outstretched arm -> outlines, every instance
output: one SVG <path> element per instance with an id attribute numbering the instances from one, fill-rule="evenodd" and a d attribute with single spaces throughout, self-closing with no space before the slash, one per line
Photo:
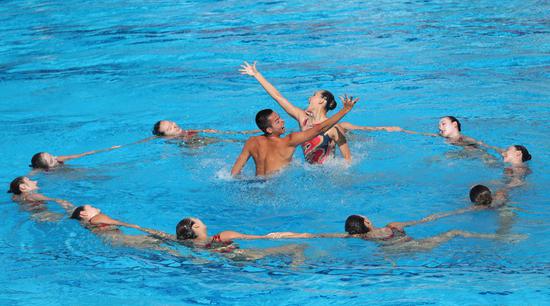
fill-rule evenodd
<path id="1" fill-rule="evenodd" d="M 250 149 L 252 139 L 249 139 L 245 144 L 241 153 L 237 159 L 231 171 L 231 175 L 234 176 L 238 175 L 241 171 L 250 157 L 251 156 Z"/>
<path id="2" fill-rule="evenodd" d="M 178 241 L 177 240 L 176 236 L 160 231 L 152 229 L 140 227 L 141 226 L 134 225 L 136 226 L 131 226 L 131 227 L 151 235 L 155 237 L 162 239 L 174 241 Z"/>
<path id="3" fill-rule="evenodd" d="M 316 234 L 304 233 L 284 232 L 273 232 L 275 233 L 270 233 L 265 236 L 267 236 L 271 239 L 288 239 L 309 238 L 344 238 L 351 237 L 346 233 L 326 233 Z"/>
<path id="4" fill-rule="evenodd" d="M 222 131 L 214 129 L 204 129 L 202 130 L 190 130 L 188 131 L 197 132 L 209 133 L 218 134 L 254 134 L 259 133 L 262 131 L 258 129 L 253 130 L 235 131 Z"/>
<path id="5" fill-rule="evenodd" d="M 430 133 L 420 132 L 409 130 L 407 130 L 403 129 L 402 132 L 409 134 L 419 135 L 433 137 L 440 137 L 440 135 L 435 133 Z"/>
<path id="6" fill-rule="evenodd" d="M 482 206 L 471 206 L 466 208 L 456 210 L 448 212 L 433 214 L 423 218 L 419 220 L 404 222 L 393 222 L 388 224 L 387 227 L 395 228 L 401 230 L 405 227 L 416 225 L 433 221 L 446 217 L 461 214 L 472 211 L 486 209 Z"/>
<path id="7" fill-rule="evenodd" d="M 67 214 L 71 215 L 76 206 L 69 202 L 65 200 L 59 199 L 50 199 L 52 200 L 59 204 L 67 213 Z"/>
<path id="8" fill-rule="evenodd" d="M 360 126 L 352 124 L 348 122 L 343 122 L 338 124 L 339 126 L 343 128 L 346 132 L 352 130 L 373 131 L 379 131 L 396 132 L 400 132 L 404 131 L 404 129 L 400 127 L 396 126 Z"/>
<path id="9" fill-rule="evenodd" d="M 300 120 L 306 114 L 303 110 L 295 106 L 286 99 L 272 84 L 265 79 L 261 73 L 257 70 L 256 65 L 256 61 L 251 65 L 245 61 L 240 70 L 241 74 L 245 74 L 254 77 L 262 86 L 269 95 L 291 116 L 297 120 Z"/>
<path id="10" fill-rule="evenodd" d="M 115 146 L 113 146 L 109 148 L 99 150 L 95 150 L 86 152 L 80 154 L 61 156 L 57 156 L 56 158 L 59 162 L 63 162 L 69 160 L 75 159 L 86 156 L 98 153 L 109 151 L 122 147 L 119 145 Z"/>
<path id="11" fill-rule="evenodd" d="M 350 95 L 349 99 L 346 94 L 345 97 L 340 97 L 345 106 L 337 113 L 328 119 L 320 123 L 313 126 L 312 128 L 305 131 L 292 133 L 287 136 L 289 146 L 297 146 L 304 142 L 309 140 L 318 135 L 327 131 L 346 115 L 353 107 L 359 98 L 354 99 Z"/>

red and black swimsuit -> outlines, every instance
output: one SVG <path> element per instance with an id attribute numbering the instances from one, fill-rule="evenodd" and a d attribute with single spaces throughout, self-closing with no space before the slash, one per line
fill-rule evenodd
<path id="1" fill-rule="evenodd" d="M 224 253 L 230 253 L 237 249 L 237 245 L 234 245 L 233 241 L 223 241 L 220 236 L 220 234 L 218 234 L 213 236 L 210 242 L 205 245 L 205 248 L 211 250 L 215 252 Z"/>

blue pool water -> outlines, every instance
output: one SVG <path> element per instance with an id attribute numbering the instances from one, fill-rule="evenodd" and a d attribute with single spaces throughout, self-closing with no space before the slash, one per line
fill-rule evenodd
<path id="1" fill-rule="evenodd" d="M 124 304 L 367 304 L 546 304 L 549 300 L 549 163 L 550 68 L 550 6 L 547 1 L 274 1 L 2 1 L 0 8 L 0 128 L 3 144 L 0 153 L 1 182 L 5 188 L 14 177 L 28 173 L 31 155 L 44 150 L 61 156 L 122 144 L 149 136 L 153 123 L 161 119 L 175 120 L 185 128 L 213 128 L 236 131 L 254 128 L 254 113 L 267 106 L 280 110 L 251 78 L 240 75 L 237 70 L 243 60 L 259 60 L 259 69 L 295 104 L 304 108 L 311 93 L 320 88 L 361 96 L 361 101 L 344 120 L 363 125 L 398 125 L 412 130 L 434 132 L 440 116 L 453 115 L 461 119 L 464 133 L 502 148 L 515 143 L 527 145 L 533 157 L 525 185 L 512 191 L 507 232 L 529 236 L 517 242 L 457 238 L 426 253 L 394 253 L 362 240 L 245 241 L 240 247 L 255 248 L 297 243 L 307 244 L 305 264 L 292 268 L 289 258 L 271 258 L 249 263 L 233 262 L 214 255 L 179 248 L 183 259 L 159 252 L 111 246 L 67 218 L 57 222 L 38 222 L 5 195 L 0 199 L 0 304 L 71 304 L 75 305 Z M 228 229 L 260 234 L 276 231 L 342 232 L 345 218 L 354 213 L 367 214 L 376 225 L 417 219 L 432 213 L 467 207 L 469 187 L 480 182 L 496 187 L 503 177 L 503 165 L 487 166 L 478 158 L 457 158 L 459 148 L 446 145 L 442 139 L 395 133 L 359 132 L 349 138 L 354 164 L 345 170 L 340 159 L 319 168 L 305 164 L 299 149 L 291 167 L 266 182 L 229 180 L 230 169 L 246 137 L 232 136 L 235 141 L 194 148 L 158 140 L 76 160 L 60 171 L 36 174 L 42 193 L 78 204 L 91 203 L 115 218 L 173 233 L 176 222 L 187 216 L 199 217 L 207 223 L 211 234 Z M 407 229 L 411 236 L 422 239 L 454 228 L 488 234 L 501 228 L 496 212 L 487 211 L 458 216 Z M 250 179 L 254 173 L 251 160 L 243 173 Z M 284 114 L 289 129 L 297 130 L 297 124 Z M 61 213 L 58 207 L 49 204 L 50 210 Z"/>

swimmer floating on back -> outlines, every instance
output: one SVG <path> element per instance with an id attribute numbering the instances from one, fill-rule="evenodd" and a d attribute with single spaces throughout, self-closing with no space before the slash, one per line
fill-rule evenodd
<path id="1" fill-rule="evenodd" d="M 336 114 L 330 118 L 304 131 L 292 133 L 285 137 L 281 137 L 285 131 L 285 123 L 276 112 L 269 109 L 260 111 L 256 116 L 256 122 L 258 126 L 264 133 L 264 135 L 252 137 L 246 142 L 242 151 L 235 163 L 231 171 L 232 176 L 239 174 L 249 158 L 252 156 L 256 166 L 256 175 L 259 176 L 269 175 L 281 169 L 290 163 L 293 155 L 297 146 L 305 142 L 330 129 L 350 111 L 359 99 L 345 96 L 342 100 L 344 104 L 343 108 Z"/>
<path id="2" fill-rule="evenodd" d="M 241 249 L 232 241 L 238 239 L 244 240 L 265 239 L 277 239 L 280 233 L 273 233 L 266 235 L 250 235 L 232 231 L 223 231 L 211 237 L 208 236 L 206 225 L 199 218 L 184 218 L 176 225 L 176 236 L 167 233 L 147 228 L 137 228 L 140 230 L 157 237 L 167 240 L 185 244 L 185 245 L 199 248 L 218 253 L 222 253 L 228 258 L 233 259 L 256 260 L 266 256 L 275 255 L 288 254 L 294 256 L 294 264 L 298 260 L 303 260 L 303 247 L 296 245 L 289 245 L 264 249 Z"/>
<path id="3" fill-rule="evenodd" d="M 367 217 L 359 215 L 352 215 L 347 218 L 345 224 L 345 230 L 347 234 L 340 233 L 326 234 L 296 233 L 289 232 L 285 233 L 273 233 L 270 235 L 280 238 L 359 238 L 376 242 L 386 247 L 396 248 L 411 251 L 416 251 L 429 250 L 455 237 L 493 239 L 498 239 L 503 238 L 503 236 L 491 234 L 481 234 L 455 230 L 448 231 L 439 235 L 423 239 L 416 240 L 406 234 L 404 228 L 410 226 L 433 221 L 442 217 L 447 216 L 447 214 L 434 214 L 417 221 L 403 222 L 392 222 L 383 227 L 375 227 Z"/>
<path id="4" fill-rule="evenodd" d="M 49 222 L 57 221 L 61 219 L 63 215 L 52 212 L 47 209 L 46 202 L 52 201 L 56 202 L 60 201 L 60 199 L 50 198 L 37 192 L 39 189 L 37 181 L 34 181 L 24 176 L 20 176 L 11 181 L 8 193 L 13 193 L 12 200 L 19 203 L 20 203 L 22 208 L 30 213 L 32 218 L 38 221 Z"/>
<path id="5" fill-rule="evenodd" d="M 240 70 L 241 74 L 245 74 L 254 77 L 271 97 L 292 117 L 299 123 L 301 131 L 305 131 L 328 119 L 327 112 L 334 109 L 337 104 L 332 93 L 325 90 L 315 91 L 308 101 L 308 107 L 304 110 L 295 106 L 290 102 L 268 81 L 263 76 L 256 68 L 256 62 L 251 65 L 245 61 Z M 337 144 L 344 159 L 351 162 L 351 153 L 344 133 L 344 129 L 340 126 L 346 123 L 342 123 L 335 125 L 329 129 L 318 133 L 315 137 L 304 142 L 302 147 L 306 161 L 312 164 L 321 164 L 329 158 L 334 156 L 335 146 Z"/>
<path id="6" fill-rule="evenodd" d="M 128 235 L 123 233 L 119 227 L 125 227 L 139 229 L 140 227 L 134 224 L 127 223 L 113 219 L 105 214 L 99 209 L 90 205 L 85 205 L 76 207 L 70 202 L 62 200 L 55 201 L 62 206 L 67 212 L 71 219 L 79 220 L 81 225 L 102 238 L 112 245 L 127 246 L 137 248 L 144 248 L 167 252 L 178 257 L 179 254 L 173 250 L 162 246 L 162 241 L 154 237 L 142 235 Z"/>
<path id="7" fill-rule="evenodd" d="M 84 153 L 72 155 L 60 156 L 53 156 L 52 154 L 45 152 L 36 153 L 32 158 L 30 168 L 37 169 L 50 170 L 63 165 L 66 161 L 79 158 L 90 155 L 113 150 L 122 147 L 117 145 L 106 149 L 97 150 L 89 151 Z"/>
<path id="8" fill-rule="evenodd" d="M 254 130 L 234 132 L 230 131 L 221 131 L 213 129 L 201 129 L 203 130 L 192 129 L 184 130 L 175 122 L 167 120 L 161 120 L 156 122 L 152 131 L 153 135 L 164 138 L 181 140 L 185 143 L 192 146 L 203 145 L 218 142 L 223 140 L 215 138 L 201 136 L 200 133 L 223 134 L 250 134 L 259 133 L 261 130 Z M 150 140 L 152 138 L 147 138 L 139 142 Z"/>

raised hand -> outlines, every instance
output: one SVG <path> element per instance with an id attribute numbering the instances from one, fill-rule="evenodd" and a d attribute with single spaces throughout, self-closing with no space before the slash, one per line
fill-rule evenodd
<path id="1" fill-rule="evenodd" d="M 244 63 L 239 70 L 241 74 L 246 74 L 250 76 L 256 76 L 258 73 L 258 71 L 256 67 L 256 61 L 253 62 L 253 65 L 250 65 L 248 62 L 244 61 Z"/>
<path id="2" fill-rule="evenodd" d="M 355 98 L 354 100 L 353 96 L 351 96 L 348 97 L 346 93 L 343 97 L 341 96 L 339 97 L 342 102 L 343 102 L 344 106 L 343 108 L 349 111 L 350 110 L 352 109 L 356 102 L 357 103 L 359 100 L 359 98 Z"/>

